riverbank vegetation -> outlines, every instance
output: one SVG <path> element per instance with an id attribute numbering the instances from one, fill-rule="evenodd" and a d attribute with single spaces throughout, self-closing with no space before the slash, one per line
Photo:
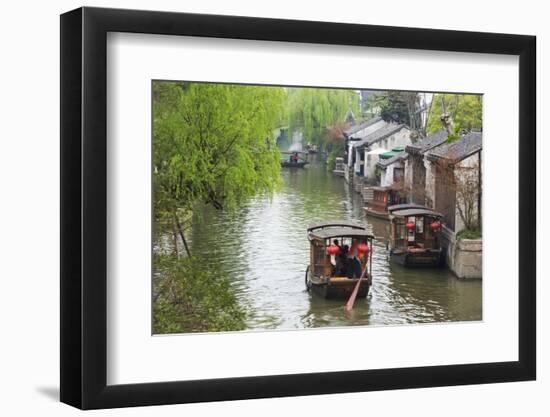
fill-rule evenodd
<path id="1" fill-rule="evenodd" d="M 244 326 L 245 309 L 238 302 L 227 276 L 209 267 L 206 261 L 200 259 L 200 254 L 193 254 L 186 233 L 191 218 L 199 205 L 210 205 L 220 210 L 234 208 L 240 201 L 259 193 L 271 194 L 280 184 L 280 155 L 273 137 L 273 129 L 282 123 L 285 94 L 283 88 L 199 83 L 154 81 L 153 86 L 153 138 L 154 246 L 156 250 L 153 267 L 154 282 L 153 295 L 153 329 L 155 333 L 198 331 L 238 330 Z M 166 255 L 166 235 L 170 236 L 172 254 Z"/>
<path id="2" fill-rule="evenodd" d="M 482 233 L 481 229 L 463 229 L 457 233 L 456 238 L 457 240 L 468 239 L 481 239 L 482 237 Z"/>
<path id="3" fill-rule="evenodd" d="M 233 289 L 230 279 L 224 275 L 219 267 L 198 256 L 184 258 L 155 254 L 154 258 L 155 274 L 153 281 L 153 334 L 200 332 L 231 331 L 242 330 L 246 328 L 246 319 L 249 313 L 248 308 L 239 301 Z"/>

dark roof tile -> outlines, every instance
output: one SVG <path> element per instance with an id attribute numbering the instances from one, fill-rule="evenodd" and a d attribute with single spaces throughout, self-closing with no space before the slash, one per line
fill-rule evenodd
<path id="1" fill-rule="evenodd" d="M 406 147 L 406 151 L 410 153 L 423 153 L 438 146 L 446 141 L 448 136 L 446 129 L 442 129 L 429 136 L 416 141 L 416 142 L 411 144 Z"/>
<path id="2" fill-rule="evenodd" d="M 433 160 L 442 159 L 446 159 L 458 162 L 468 157 L 482 149 L 482 132 L 469 132 L 457 140 L 450 143 L 444 143 L 432 149 L 427 155 L 429 159 Z"/>
<path id="3" fill-rule="evenodd" d="M 359 123 L 352 126 L 343 132 L 346 136 L 350 136 L 359 131 L 363 129 L 376 123 L 383 119 L 380 117 L 376 117 L 368 121 Z"/>
<path id="4" fill-rule="evenodd" d="M 403 124 L 399 124 L 389 123 L 384 126 L 367 135 L 361 140 L 356 142 L 354 146 L 359 147 L 369 146 L 380 141 L 397 132 L 403 128 L 408 128 Z"/>

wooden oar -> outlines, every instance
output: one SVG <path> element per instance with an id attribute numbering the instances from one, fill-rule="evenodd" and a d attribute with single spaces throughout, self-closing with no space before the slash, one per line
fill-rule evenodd
<path id="1" fill-rule="evenodd" d="M 367 262 L 362 272 L 361 276 L 357 282 L 351 295 L 349 299 L 344 307 L 345 312 L 348 313 L 353 309 L 353 307 L 361 282 L 364 278 L 367 271 L 368 266 Z"/>

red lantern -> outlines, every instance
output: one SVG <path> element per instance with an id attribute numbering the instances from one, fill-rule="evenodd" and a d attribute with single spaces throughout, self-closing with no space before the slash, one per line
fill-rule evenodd
<path id="1" fill-rule="evenodd" d="M 436 232 L 437 231 L 441 228 L 441 223 L 438 221 L 433 221 L 430 226 L 432 231 Z"/>
<path id="2" fill-rule="evenodd" d="M 327 255 L 338 255 L 340 251 L 340 247 L 335 245 L 331 245 L 327 247 L 326 250 Z"/>
<path id="3" fill-rule="evenodd" d="M 405 223 L 407 224 L 405 225 L 408 231 L 413 231 L 415 228 L 415 223 L 411 222 L 407 222 L 409 223 Z"/>
<path id="4" fill-rule="evenodd" d="M 368 254 L 370 250 L 368 244 L 362 243 L 360 243 L 357 248 L 359 254 Z"/>

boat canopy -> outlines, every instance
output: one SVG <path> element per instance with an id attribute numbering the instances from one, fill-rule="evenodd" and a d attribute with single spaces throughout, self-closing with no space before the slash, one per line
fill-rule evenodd
<path id="1" fill-rule="evenodd" d="M 397 210 L 390 213 L 394 216 L 404 217 L 413 216 L 428 216 L 440 218 L 443 217 L 441 214 L 427 208 L 410 208 L 408 209 Z"/>
<path id="2" fill-rule="evenodd" d="M 314 230 L 309 233 L 310 238 L 321 239 L 321 240 L 342 237 L 360 238 L 371 239 L 375 238 L 370 234 L 363 228 L 359 229 L 360 228 L 341 226 L 337 226 L 335 227 L 330 227 L 319 229 Z"/>
<path id="3" fill-rule="evenodd" d="M 364 230 L 365 227 L 355 222 L 339 220 L 335 220 L 331 221 L 326 221 L 313 224 L 308 227 L 306 231 L 310 232 L 317 229 L 321 229 L 331 227 L 346 227 Z"/>
<path id="4" fill-rule="evenodd" d="M 423 209 L 430 210 L 429 208 L 422 205 L 417 204 L 413 203 L 407 203 L 403 204 L 400 204 L 392 205 L 388 207 L 388 212 L 391 212 L 399 210 L 410 209 Z"/>

